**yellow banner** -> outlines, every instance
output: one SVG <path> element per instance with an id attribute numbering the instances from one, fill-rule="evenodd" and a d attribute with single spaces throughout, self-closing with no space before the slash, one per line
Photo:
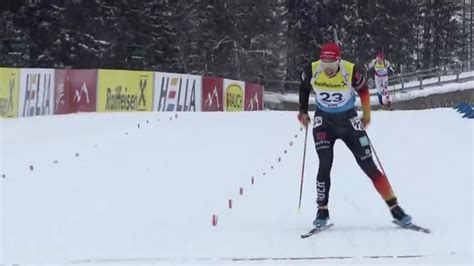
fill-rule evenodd
<path id="1" fill-rule="evenodd" d="M 99 70 L 99 80 L 97 106 L 97 112 L 112 112 L 135 111 L 152 111 L 153 103 L 152 104 L 153 94 L 153 72 L 139 71 L 115 70 Z"/>
<path id="2" fill-rule="evenodd" d="M 224 93 L 223 97 L 224 103 L 224 110 L 228 112 L 244 111 L 245 91 L 245 82 L 234 80 L 224 79 Z"/>
<path id="3" fill-rule="evenodd" d="M 19 69 L 11 68 L 0 68 L 0 117 L 10 117 L 8 118 L 18 117 L 19 91 L 19 76 L 20 72 Z"/>

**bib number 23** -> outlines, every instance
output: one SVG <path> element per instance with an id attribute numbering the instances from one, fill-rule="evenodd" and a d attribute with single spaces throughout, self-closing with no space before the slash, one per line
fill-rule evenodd
<path id="1" fill-rule="evenodd" d="M 330 102 L 337 103 L 342 101 L 343 99 L 343 94 L 339 93 L 332 93 L 332 94 L 325 92 L 323 92 L 319 94 L 321 97 L 321 99 L 322 101 L 330 103 Z"/>

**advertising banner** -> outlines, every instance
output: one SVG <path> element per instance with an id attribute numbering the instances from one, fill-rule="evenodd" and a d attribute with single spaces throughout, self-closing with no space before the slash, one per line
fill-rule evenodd
<path id="1" fill-rule="evenodd" d="M 20 116 L 24 117 L 44 115 L 52 115 L 54 111 L 54 69 L 28 69 L 24 68 L 20 70 L 20 99 L 19 110 Z"/>
<path id="2" fill-rule="evenodd" d="M 154 110 L 162 112 L 188 112 L 193 111 L 191 112 L 201 111 L 201 99 L 202 77 L 194 75 L 179 74 L 156 72 L 155 75 L 155 87 Z"/>
<path id="3" fill-rule="evenodd" d="M 202 111 L 224 111 L 223 96 L 223 78 L 219 78 L 207 76 L 202 76 L 202 92 L 201 105 Z"/>
<path id="4" fill-rule="evenodd" d="M 228 112 L 244 111 L 245 88 L 245 82 L 243 81 L 232 80 L 228 79 L 224 79 L 224 110 Z"/>
<path id="5" fill-rule="evenodd" d="M 56 69 L 55 72 L 55 86 L 54 84 L 55 90 L 54 96 L 55 107 L 54 114 L 64 114 L 73 113 L 74 111 L 68 101 L 67 98 L 69 92 L 66 90 L 67 86 L 67 82 L 68 70 L 64 69 Z"/>
<path id="6" fill-rule="evenodd" d="M 246 82 L 245 87 L 245 111 L 254 111 L 263 110 L 263 102 L 264 88 L 262 85 Z"/>
<path id="7" fill-rule="evenodd" d="M 98 76 L 98 70 L 92 69 L 90 70 L 56 70 L 55 75 L 55 114 L 63 114 L 79 112 L 92 112 L 96 111 L 97 78 Z"/>
<path id="8" fill-rule="evenodd" d="M 6 117 L 11 118 L 18 117 L 19 99 L 19 87 L 20 73 L 19 69 L 11 68 L 0 68 L 0 117 Z"/>
<path id="9" fill-rule="evenodd" d="M 99 70 L 98 87 L 97 112 L 111 112 L 134 111 L 151 111 L 153 106 L 152 104 L 153 96 L 153 72 L 143 71 L 111 70 Z"/>

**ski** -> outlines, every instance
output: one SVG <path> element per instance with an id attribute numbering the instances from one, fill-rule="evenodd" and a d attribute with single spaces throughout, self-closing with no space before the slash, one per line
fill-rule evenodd
<path id="1" fill-rule="evenodd" d="M 404 229 L 406 229 L 420 232 L 427 233 L 427 234 L 431 233 L 431 230 L 427 228 L 419 226 L 415 224 L 411 223 L 407 225 L 404 225 L 399 222 L 400 221 L 393 220 L 393 223 Z"/>
<path id="2" fill-rule="evenodd" d="M 304 239 L 321 232 L 326 230 L 334 225 L 335 224 L 331 223 L 323 227 L 317 228 L 316 227 L 310 230 L 308 233 L 301 235 L 301 238 Z"/>

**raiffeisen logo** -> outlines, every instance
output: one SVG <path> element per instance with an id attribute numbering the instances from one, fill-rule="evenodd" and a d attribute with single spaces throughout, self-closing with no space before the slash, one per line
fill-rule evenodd
<path id="1" fill-rule="evenodd" d="M 226 111 L 243 111 L 244 109 L 244 97 L 242 87 L 236 84 L 230 84 L 232 85 L 228 86 L 224 95 L 224 102 L 226 109 Z"/>

